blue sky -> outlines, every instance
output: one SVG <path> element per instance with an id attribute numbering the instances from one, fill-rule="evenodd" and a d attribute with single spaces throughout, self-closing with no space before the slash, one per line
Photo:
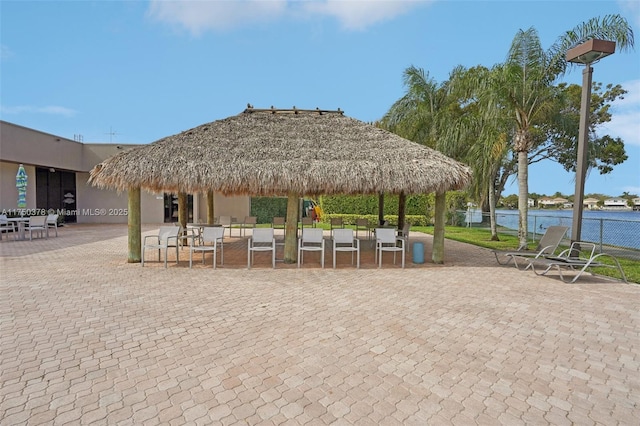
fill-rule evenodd
<path id="1" fill-rule="evenodd" d="M 564 32 L 594 17 L 621 13 L 633 26 L 637 46 L 633 51 L 619 52 L 594 65 L 594 82 L 621 84 L 630 92 L 613 106 L 614 120 L 601 131 L 624 139 L 629 159 L 605 177 L 594 171 L 587 178 L 585 192 L 615 196 L 627 192 L 640 194 L 640 3 L 636 1 L 352 1 L 336 0 L 314 1 L 12 1 L 0 0 L 0 116 L 3 120 L 72 139 L 78 134 L 87 142 L 148 143 L 204 123 L 240 113 L 249 102 L 256 107 L 343 109 L 349 116 L 365 121 L 378 120 L 403 93 L 402 72 L 411 65 L 423 68 L 435 79 L 443 82 L 455 66 L 491 66 L 504 60 L 517 30 L 535 27 L 546 49 Z M 529 192 L 551 195 L 557 191 L 569 196 L 574 190 L 574 175 L 547 161 L 529 168 Z M 581 85 L 582 67 L 574 67 L 562 81 Z M 503 195 L 517 193 L 517 184 L 511 183 Z"/>

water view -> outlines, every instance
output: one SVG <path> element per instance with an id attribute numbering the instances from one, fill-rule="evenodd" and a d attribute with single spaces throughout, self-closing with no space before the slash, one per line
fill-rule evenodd
<path id="1" fill-rule="evenodd" d="M 583 221 L 581 235 L 581 240 L 596 243 L 640 250 L 640 211 L 630 211 L 584 210 L 583 215 Z M 529 210 L 528 227 L 530 233 L 543 234 L 548 226 L 559 225 L 568 226 L 570 236 L 572 221 L 572 210 Z M 518 230 L 518 210 L 497 210 L 497 221 L 498 225 L 514 230 Z"/>

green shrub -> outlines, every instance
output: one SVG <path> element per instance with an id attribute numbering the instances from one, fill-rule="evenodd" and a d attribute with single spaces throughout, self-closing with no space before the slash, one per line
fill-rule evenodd
<path id="1" fill-rule="evenodd" d="M 329 225 L 332 218 L 342 218 L 345 225 L 355 225 L 356 219 L 360 218 L 364 218 L 368 220 L 370 224 L 378 224 L 378 215 L 348 214 L 329 214 L 325 213 L 320 222 Z M 431 221 L 424 215 L 406 215 L 404 220 L 414 226 L 428 226 L 432 225 Z M 398 220 L 398 216 L 385 214 L 385 219 L 392 225 L 397 225 Z"/>
<path id="2" fill-rule="evenodd" d="M 378 213 L 378 195 L 326 195 L 321 197 L 320 204 L 325 214 L 334 214 L 377 215 Z M 434 202 L 434 198 L 433 194 L 420 194 L 406 196 L 406 208 L 405 213 L 408 215 L 422 215 L 433 216 L 432 210 Z M 398 195 L 384 195 L 384 205 L 385 215 L 398 215 Z"/>
<path id="3" fill-rule="evenodd" d="M 257 223 L 271 223 L 274 216 L 275 217 L 286 217 L 287 205 L 287 198 L 281 197 L 251 197 L 250 202 L 250 215 L 257 217 Z"/>

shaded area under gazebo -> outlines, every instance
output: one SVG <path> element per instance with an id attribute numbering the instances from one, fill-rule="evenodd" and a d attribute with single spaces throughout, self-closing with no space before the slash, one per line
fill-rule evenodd
<path id="1" fill-rule="evenodd" d="M 212 194 L 217 191 L 226 195 L 243 194 L 264 196 L 275 195 L 288 197 L 286 240 L 284 252 L 284 262 L 295 262 L 299 196 L 320 194 L 391 194 L 438 193 L 464 188 L 472 176 L 467 167 L 437 151 L 402 138 L 390 132 L 346 116 L 341 110 L 255 109 L 250 106 L 240 114 L 206 124 L 118 154 L 97 165 L 91 172 L 90 182 L 99 187 L 129 192 L 129 262 L 140 261 L 140 188 L 155 192 L 171 192 L 181 194 L 201 192 L 208 194 L 208 221 L 213 220 Z M 186 215 L 181 215 L 180 222 L 186 222 Z"/>

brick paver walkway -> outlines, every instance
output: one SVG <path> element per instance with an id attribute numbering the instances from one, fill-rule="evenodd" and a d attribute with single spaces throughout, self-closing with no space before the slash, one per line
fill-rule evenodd
<path id="1" fill-rule="evenodd" d="M 403 270 L 389 262 L 380 270 L 374 267 L 371 252 L 363 257 L 363 269 L 354 270 L 345 259 L 339 269 L 321 269 L 311 253 L 302 270 L 279 262 L 276 271 L 259 262 L 255 268 L 246 271 L 246 246 L 240 240 L 225 247 L 225 266 L 214 271 L 209 262 L 189 270 L 186 249 L 179 265 L 173 263 L 166 269 L 154 260 L 145 267 L 126 263 L 127 243 L 126 226 L 74 226 L 61 227 L 58 239 L 1 242 L 0 355 L 0 421 L 1 425 L 42 424 L 154 425 L 159 424 L 287 424 L 430 425 L 517 424 L 637 425 L 640 412 L 640 286 L 590 277 L 573 284 L 497 265 L 489 250 L 446 241 L 446 265 L 409 265 Z M 430 258 L 430 236 L 421 237 L 427 248 L 426 258 Z"/>

